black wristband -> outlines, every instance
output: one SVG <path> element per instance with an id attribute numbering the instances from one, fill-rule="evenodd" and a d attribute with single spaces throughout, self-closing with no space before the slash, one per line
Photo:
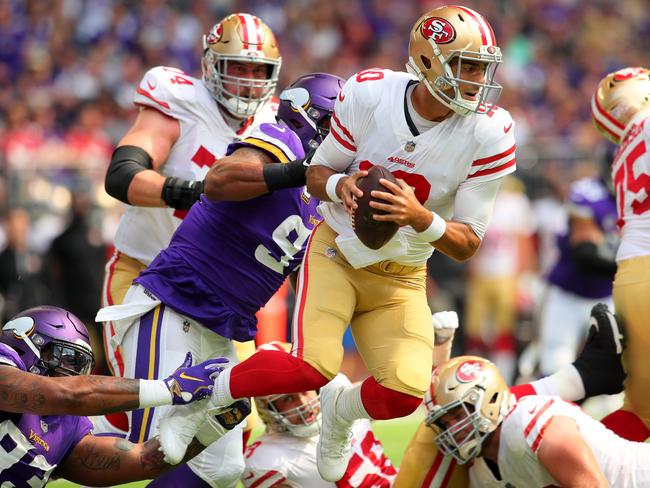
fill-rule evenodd
<path id="1" fill-rule="evenodd" d="M 188 210 L 198 200 L 203 192 L 204 185 L 203 181 L 197 181 L 185 180 L 175 177 L 170 176 L 165 179 L 161 196 L 162 200 L 170 207 L 181 210 Z"/>
<path id="2" fill-rule="evenodd" d="M 128 197 L 128 189 L 133 178 L 136 174 L 147 169 L 153 169 L 152 157 L 140 147 L 130 145 L 126 145 L 115 148 L 107 172 L 105 179 L 105 189 L 108 194 L 125 203 L 129 204 Z"/>
<path id="3" fill-rule="evenodd" d="M 303 164 L 303 158 L 289 163 L 270 163 L 263 166 L 263 178 L 269 190 L 271 191 L 288 188 L 299 187 L 304 186 L 306 182 L 306 170 L 309 167 Z"/>

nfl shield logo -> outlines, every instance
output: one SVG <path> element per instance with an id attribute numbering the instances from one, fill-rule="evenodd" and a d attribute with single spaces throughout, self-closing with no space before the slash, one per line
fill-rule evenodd
<path id="1" fill-rule="evenodd" d="M 40 423 L 41 429 L 43 433 L 47 433 L 49 429 L 49 427 L 47 423 L 42 420 L 40 420 Z"/>
<path id="2" fill-rule="evenodd" d="M 406 152 L 413 152 L 415 148 L 416 144 L 414 141 L 408 141 L 405 145 L 404 149 L 405 149 Z"/>

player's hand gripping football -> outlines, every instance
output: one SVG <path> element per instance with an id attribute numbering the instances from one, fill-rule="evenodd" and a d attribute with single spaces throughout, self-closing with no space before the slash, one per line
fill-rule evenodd
<path id="1" fill-rule="evenodd" d="M 370 202 L 370 206 L 374 209 L 386 212 L 382 215 L 375 214 L 374 218 L 378 221 L 390 221 L 395 222 L 401 226 L 410 225 L 416 232 L 421 232 L 427 229 L 431 223 L 432 217 L 432 213 L 424 207 L 417 199 L 413 188 L 402 179 L 398 179 L 396 184 L 384 178 L 379 180 L 387 189 L 387 191 L 381 191 L 375 190 L 370 193 L 374 199 Z"/>
<path id="2" fill-rule="evenodd" d="M 225 358 L 216 358 L 207 360 L 192 367 L 192 354 L 188 352 L 182 365 L 164 381 L 171 395 L 173 405 L 184 405 L 210 396 L 212 393 L 216 376 L 228 366 L 229 360 Z"/>
<path id="3" fill-rule="evenodd" d="M 357 207 L 357 199 L 363 196 L 363 192 L 358 188 L 357 184 L 358 180 L 367 176 L 368 172 L 366 171 L 359 171 L 341 180 L 341 188 L 339 194 L 345 209 L 351 216 Z"/>

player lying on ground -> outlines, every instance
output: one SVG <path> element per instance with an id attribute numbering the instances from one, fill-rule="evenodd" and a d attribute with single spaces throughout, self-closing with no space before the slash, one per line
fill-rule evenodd
<path id="1" fill-rule="evenodd" d="M 318 472 L 316 462 L 316 449 L 321 430 L 320 400 L 315 390 L 303 392 L 254 398 L 258 412 L 266 427 L 265 432 L 248 447 L 245 455 L 246 469 L 241 479 L 245 487 L 271 486 L 275 488 L 290 487 L 322 488 L 335 486 L 332 482 L 323 481 Z M 352 449 L 353 453 L 344 476 L 336 485 L 343 487 L 364 487 L 387 488 L 392 485 L 397 471 L 383 451 L 383 447 L 372 431 L 370 422 L 364 419 L 356 423 L 353 429 Z M 259 346 L 258 350 L 275 351 L 288 351 L 291 344 L 285 343 L 273 342 Z M 350 385 L 349 380 L 340 373 L 333 381 Z"/>
<path id="2" fill-rule="evenodd" d="M 586 344 L 574 363 L 566 366 L 552 375 L 528 384 L 514 386 L 510 390 L 516 398 L 520 398 L 529 395 L 556 395 L 567 401 L 577 401 L 586 397 L 621 392 L 625 375 L 621 361 L 623 349 L 623 337 L 616 319 L 603 303 L 592 308 L 591 317 L 591 324 Z M 469 486 L 478 487 L 506 486 L 491 476 L 485 460 L 481 457 L 474 459 L 472 463 L 460 464 L 452 456 L 444 456 L 437 446 L 435 433 L 424 421 L 411 441 L 403 458 L 394 488 L 418 487 L 437 488 L 457 488 Z M 427 393 L 428 406 L 432 405 L 432 390 Z M 441 335 L 436 328 L 436 337 Z"/>
<path id="3" fill-rule="evenodd" d="M 191 355 L 187 354 L 186 361 L 165 380 L 139 380 L 100 376 L 88 376 L 94 365 L 94 357 L 90 347 L 87 329 L 77 317 L 61 308 L 44 306 L 30 309 L 20 313 L 2 327 L 0 339 L 0 480 L 12 486 L 44 486 L 50 477 L 64 478 L 72 481 L 100 486 L 152 478 L 172 467 L 164 461 L 158 440 L 154 438 L 144 443 L 135 444 L 120 438 L 93 436 L 91 420 L 84 416 L 163 405 L 182 405 L 202 399 L 212 393 L 214 375 L 223 369 L 228 361 L 222 358 L 212 359 L 191 367 Z M 215 421 L 202 426 L 201 436 L 205 445 L 214 441 L 214 432 L 224 430 Z M 203 444 L 194 440 L 184 461 L 191 458 L 203 449 Z"/>

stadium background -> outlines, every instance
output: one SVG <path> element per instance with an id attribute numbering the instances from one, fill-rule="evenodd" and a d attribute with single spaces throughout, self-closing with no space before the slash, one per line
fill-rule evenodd
<path id="1" fill-rule="evenodd" d="M 200 74 L 201 37 L 214 22 L 231 12 L 244 11 L 259 15 L 277 35 L 283 59 L 280 88 L 305 71 L 327 71 L 346 77 L 363 68 L 380 67 L 403 70 L 410 27 L 422 13 L 445 2 L 418 0 L 272 0 L 262 1 L 192 0 L 0 0 L 0 222 L 0 312 L 3 319 L 26 307 L 46 303 L 64 306 L 90 324 L 99 304 L 102 272 L 122 206 L 103 192 L 103 177 L 114 145 L 129 126 L 137 112 L 131 102 L 135 86 L 148 68 L 159 65 L 176 66 L 195 76 Z M 650 12 L 644 0 L 583 0 L 464 1 L 466 5 L 482 13 L 492 24 L 506 61 L 496 75 L 505 88 L 499 104 L 510 110 L 516 122 L 518 176 L 531 203 L 531 222 L 535 221 L 535 263 L 521 276 L 517 302 L 519 317 L 517 336 L 520 349 L 535 335 L 535 312 L 546 259 L 545 234 L 555 223 L 535 210 L 552 201 L 559 209 L 569 183 L 582 175 L 598 173 L 606 164 L 613 148 L 597 135 L 590 122 L 589 98 L 598 80 L 607 72 L 627 65 L 650 66 Z M 435 254 L 430 265 L 431 304 L 434 309 L 454 308 L 463 314 L 467 267 Z M 11 249 L 19 259 L 19 276 L 12 276 L 3 266 L 3 256 Z M 396 456 L 412 430 L 388 436 L 388 449 Z M 273 313 L 284 323 L 290 318 L 290 292 Z M 363 374 L 352 349 L 345 368 L 354 378 Z M 72 222 L 65 239 L 53 240 Z M 456 350 L 463 351 L 462 333 Z"/>

